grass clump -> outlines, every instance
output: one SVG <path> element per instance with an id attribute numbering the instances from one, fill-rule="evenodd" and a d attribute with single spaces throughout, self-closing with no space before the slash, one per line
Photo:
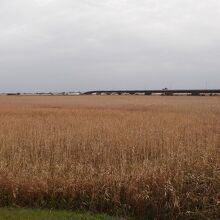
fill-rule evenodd
<path id="1" fill-rule="evenodd" d="M 0 219 L 3 220 L 121 220 L 118 218 L 110 217 L 106 215 L 96 215 L 88 213 L 75 213 L 66 211 L 38 210 L 28 209 L 8 208 L 0 208 Z"/>

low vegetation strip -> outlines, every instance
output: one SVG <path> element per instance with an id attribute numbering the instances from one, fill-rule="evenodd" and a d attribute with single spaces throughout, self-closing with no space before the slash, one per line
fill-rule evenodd
<path id="1" fill-rule="evenodd" d="M 118 218 L 110 217 L 106 215 L 95 215 L 88 213 L 76 213 L 64 211 L 40 210 L 27 209 L 9 208 L 0 208 L 0 219 L 3 220 L 121 220 Z"/>
<path id="2" fill-rule="evenodd" d="M 78 210 L 85 210 L 96 213 L 106 213 L 117 216 L 135 216 L 139 218 L 176 219 L 220 219 L 220 101 L 218 97 L 135 97 L 125 96 L 91 97 L 87 96 L 77 97 L 13 97 L 0 97 L 0 206 L 10 206 L 38 208 Z"/>

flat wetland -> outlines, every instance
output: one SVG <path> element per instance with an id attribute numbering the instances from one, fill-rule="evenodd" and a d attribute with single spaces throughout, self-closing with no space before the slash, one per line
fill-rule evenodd
<path id="1" fill-rule="evenodd" d="M 106 213 L 117 216 L 134 216 L 138 218 L 177 219 L 220 219 L 220 97 L 195 97 L 183 96 L 179 97 L 145 96 L 0 96 L 0 206 L 7 206 L 75 210 L 89 211 L 95 213 Z"/>

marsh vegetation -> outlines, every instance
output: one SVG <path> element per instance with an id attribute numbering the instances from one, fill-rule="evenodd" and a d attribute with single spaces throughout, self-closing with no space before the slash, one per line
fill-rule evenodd
<path id="1" fill-rule="evenodd" d="M 67 97 L 21 97 L 0 97 L 0 206 L 8 206 L 78 210 L 84 210 L 122 216 L 133 215 L 139 217 L 147 216 L 153 218 L 168 219 L 183 218 L 220 219 L 220 97 L 156 97 L 134 96 L 89 96 Z"/>

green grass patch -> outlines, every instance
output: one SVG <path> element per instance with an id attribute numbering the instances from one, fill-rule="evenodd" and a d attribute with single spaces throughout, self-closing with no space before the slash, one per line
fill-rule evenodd
<path id="1" fill-rule="evenodd" d="M 8 208 L 0 208 L 0 219 L 3 220 L 118 220 L 121 218 L 112 217 L 105 215 L 97 215 L 89 213 L 82 213 L 66 211 L 57 211 L 32 209 L 28 209 Z"/>

